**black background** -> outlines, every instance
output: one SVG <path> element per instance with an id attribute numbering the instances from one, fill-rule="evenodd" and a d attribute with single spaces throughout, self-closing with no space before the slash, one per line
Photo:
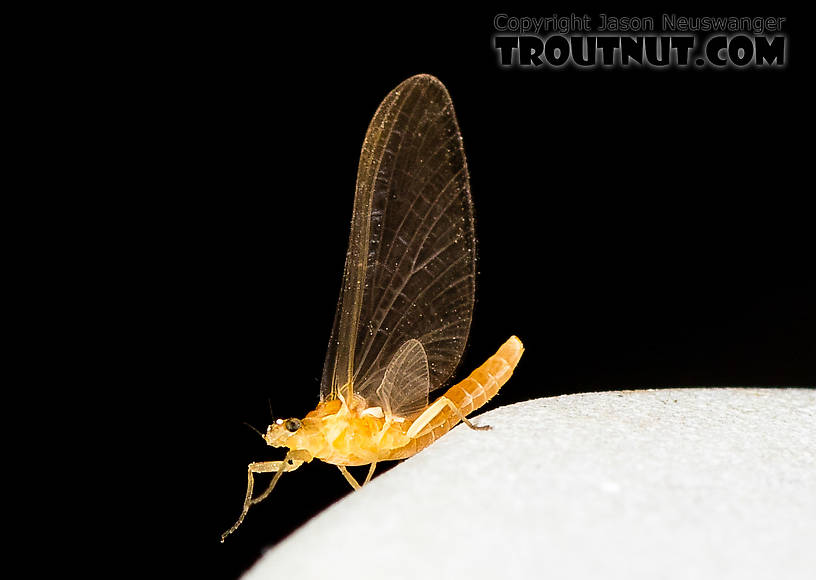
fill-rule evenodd
<path id="1" fill-rule="evenodd" d="M 118 306 L 128 348 L 116 372 L 131 398 L 149 409 L 138 431 L 161 445 L 161 456 L 146 469 L 150 496 L 161 499 L 156 531 L 173 546 L 193 549 L 187 558 L 213 577 L 234 578 L 271 545 L 350 490 L 335 468 L 315 462 L 282 479 L 272 498 L 252 509 L 242 528 L 221 546 L 218 536 L 237 518 L 245 490 L 247 462 L 279 458 L 243 421 L 265 430 L 271 416 L 302 416 L 314 407 L 342 274 L 359 152 L 367 125 L 382 97 L 414 73 L 433 73 L 448 87 L 458 116 L 470 169 L 478 245 L 477 300 L 468 348 L 457 376 L 464 377 L 513 333 L 523 340 L 527 350 L 514 376 L 488 408 L 538 397 L 597 390 L 684 386 L 813 385 L 814 332 L 811 183 L 802 179 L 810 132 L 803 121 L 805 67 L 797 57 L 796 19 L 789 16 L 790 63 L 786 70 L 501 70 L 491 43 L 494 10 L 451 14 L 416 8 L 401 14 L 319 10 L 299 12 L 155 14 L 120 66 L 128 105 L 116 115 L 132 134 L 138 154 L 121 176 L 122 206 L 111 228 L 127 227 L 134 235 L 115 260 L 134 273 L 121 281 L 127 300 Z M 542 6 L 518 16 L 601 12 L 660 16 L 660 12 Z"/>

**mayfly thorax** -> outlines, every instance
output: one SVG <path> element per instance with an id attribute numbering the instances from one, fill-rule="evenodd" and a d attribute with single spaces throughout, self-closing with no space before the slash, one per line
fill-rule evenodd
<path id="1" fill-rule="evenodd" d="M 452 375 L 465 348 L 474 305 L 475 242 L 469 180 L 461 136 L 449 94 L 440 81 L 429 75 L 414 75 L 385 96 L 368 127 L 360 158 L 349 243 L 340 297 L 323 372 L 319 405 L 302 419 L 279 419 L 269 426 L 265 438 L 269 446 L 289 448 L 284 460 L 250 463 L 243 511 L 235 524 L 222 535 L 222 541 L 240 525 L 250 507 L 267 497 L 283 474 L 315 459 L 336 465 L 354 490 L 361 486 L 345 467 L 370 465 L 364 485 L 372 478 L 377 462 L 407 458 L 425 448 L 460 422 L 480 430 L 465 417 L 491 399 L 510 377 L 524 350 L 519 338 L 513 337 L 472 374 L 430 403 L 429 393 L 443 387 Z M 265 492 L 253 498 L 254 474 L 275 473 Z"/>

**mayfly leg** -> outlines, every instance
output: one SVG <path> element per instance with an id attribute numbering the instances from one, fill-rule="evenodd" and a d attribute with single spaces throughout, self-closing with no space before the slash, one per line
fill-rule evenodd
<path id="1" fill-rule="evenodd" d="M 361 487 L 354 477 L 349 473 L 345 466 L 339 465 L 337 466 L 341 473 L 354 490 L 359 490 Z"/>
<path id="2" fill-rule="evenodd" d="M 250 507 L 264 500 L 272 491 L 283 473 L 289 471 L 293 471 L 301 466 L 305 461 L 309 461 L 312 457 L 307 457 L 304 452 L 295 450 L 289 452 L 283 461 L 252 462 L 248 466 L 248 481 L 246 494 L 242 511 L 238 519 L 232 527 L 221 535 L 221 543 L 241 525 Z M 273 473 L 274 471 L 275 475 L 272 481 L 264 492 L 257 497 L 253 498 L 254 482 L 254 474 L 259 473 Z"/>
<path id="3" fill-rule="evenodd" d="M 414 438 L 423 435 L 427 430 L 431 428 L 432 422 L 445 408 L 451 409 L 458 419 L 462 421 L 470 428 L 476 430 L 487 430 L 491 427 L 487 425 L 483 426 L 474 425 L 461 411 L 453 402 L 446 397 L 442 396 L 426 409 L 413 423 L 406 434 L 409 437 Z"/>
<path id="4" fill-rule="evenodd" d="M 368 473 L 365 480 L 363 484 L 364 485 L 368 484 L 372 477 L 376 467 L 377 463 L 376 461 L 372 463 L 371 462 L 370 467 Z"/>
<path id="5" fill-rule="evenodd" d="M 454 403 L 447 399 L 444 399 L 447 401 L 447 405 L 458 417 L 462 421 L 472 430 L 489 430 L 493 428 L 489 425 L 476 425 L 471 422 Z"/>
<path id="6" fill-rule="evenodd" d="M 354 490 L 358 490 L 362 487 L 352 475 L 348 471 L 345 466 L 339 465 L 337 466 L 341 473 Z M 377 462 L 375 461 L 370 464 L 369 470 L 365 480 L 362 485 L 366 485 L 371 479 L 376 468 Z"/>

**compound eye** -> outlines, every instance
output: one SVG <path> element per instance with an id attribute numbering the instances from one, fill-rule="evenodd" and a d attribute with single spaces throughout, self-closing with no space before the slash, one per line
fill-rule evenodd
<path id="1" fill-rule="evenodd" d="M 284 426 L 286 430 L 293 433 L 297 431 L 301 426 L 301 422 L 297 419 L 289 419 L 285 421 Z"/>

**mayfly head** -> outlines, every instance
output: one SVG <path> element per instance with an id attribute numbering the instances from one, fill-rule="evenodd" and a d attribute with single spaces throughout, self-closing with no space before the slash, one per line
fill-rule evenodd
<path id="1" fill-rule="evenodd" d="M 300 430 L 302 426 L 302 422 L 295 418 L 288 419 L 278 419 L 269 426 L 265 438 L 269 445 L 275 447 L 290 447 L 288 442 L 291 437 Z"/>

